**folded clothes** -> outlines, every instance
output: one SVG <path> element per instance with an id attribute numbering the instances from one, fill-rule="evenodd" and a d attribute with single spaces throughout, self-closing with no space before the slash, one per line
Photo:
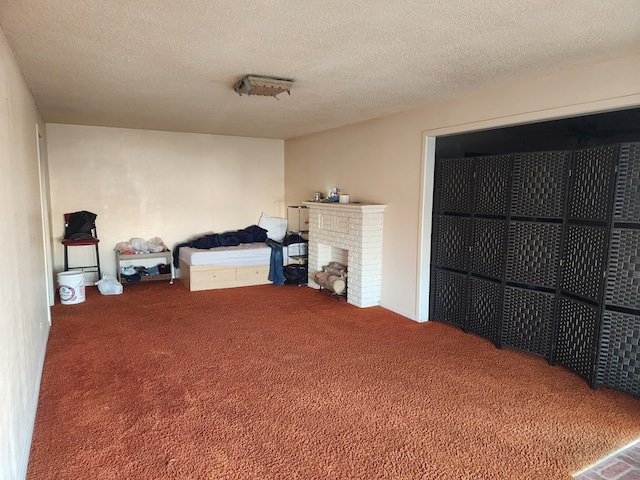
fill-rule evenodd
<path id="1" fill-rule="evenodd" d="M 126 282 L 139 282 L 141 279 L 141 275 L 136 273 L 137 274 L 129 275 L 125 275 L 124 277 L 126 280 Z"/>
<path id="2" fill-rule="evenodd" d="M 132 266 L 129 266 L 125 267 L 121 267 L 121 275 L 133 275 L 137 273 L 136 270 L 136 268 Z"/>
<path id="3" fill-rule="evenodd" d="M 136 266 L 135 269 L 137 274 L 144 276 L 149 275 L 149 274 L 146 267 L 142 266 Z"/>

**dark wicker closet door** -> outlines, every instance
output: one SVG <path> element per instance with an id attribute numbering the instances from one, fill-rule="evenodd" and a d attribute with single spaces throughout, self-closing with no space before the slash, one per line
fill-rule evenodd
<path id="1" fill-rule="evenodd" d="M 441 213 L 462 213 L 467 214 L 471 213 L 473 202 L 473 178 L 474 170 L 473 159 L 467 158 L 453 159 L 440 160 L 436 162 L 436 175 L 434 211 Z"/>
<path id="2" fill-rule="evenodd" d="M 554 313 L 555 295 L 521 288 L 507 287 L 505 293 L 502 332 L 502 344 L 509 346 L 548 358 L 550 357 L 553 319 Z"/>
<path id="3" fill-rule="evenodd" d="M 605 266 L 607 231 L 606 227 L 601 227 L 578 225 L 570 225 L 566 227 L 563 249 L 560 290 L 596 302 L 601 302 L 601 288 Z"/>
<path id="4" fill-rule="evenodd" d="M 467 275 L 438 269 L 432 269 L 431 319 L 454 324 L 463 328 L 467 327 L 468 293 L 468 280 Z"/>
<path id="5" fill-rule="evenodd" d="M 640 396 L 640 316 L 611 311 L 605 311 L 602 328 L 602 336 L 600 342 L 600 347 L 597 377 L 598 384 L 631 393 Z"/>
<path id="6" fill-rule="evenodd" d="M 572 159 L 571 174 L 569 184 L 567 218 L 574 220 L 594 220 L 607 221 L 611 213 L 611 198 L 614 185 L 614 177 L 617 160 L 618 145 L 608 145 L 574 151 Z"/>
<path id="7" fill-rule="evenodd" d="M 562 226 L 556 223 L 528 222 L 512 222 L 509 227 L 509 246 L 507 260 L 506 279 L 510 282 L 551 288 L 555 289 L 557 277 L 559 271 L 560 249 Z"/>
<path id="8" fill-rule="evenodd" d="M 563 218 L 570 151 L 558 151 L 556 152 L 540 152 L 520 153 L 514 154 L 514 163 L 511 216 L 527 217 Z"/>
<path id="9" fill-rule="evenodd" d="M 470 217 L 464 217 L 445 215 L 437 215 L 433 217 L 435 221 L 434 230 L 432 264 L 438 267 L 455 269 L 464 271 L 468 271 L 469 267 L 469 244 L 471 221 Z"/>
<path id="10" fill-rule="evenodd" d="M 501 283 L 472 277 L 470 280 L 470 292 L 468 326 L 468 330 L 478 334 L 492 341 L 498 346 L 500 343 L 500 334 L 502 319 L 502 313 L 504 298 L 504 291 Z"/>
<path id="11" fill-rule="evenodd" d="M 555 359 L 557 363 L 566 367 L 592 383 L 593 380 L 595 357 L 596 338 L 599 310 L 596 306 L 568 298 L 560 298 L 558 306 Z"/>
<path id="12" fill-rule="evenodd" d="M 511 167 L 512 155 L 498 155 L 494 156 L 480 157 L 475 159 L 475 199 L 473 205 L 473 212 L 477 215 L 484 214 L 489 215 L 504 216 L 508 215 L 510 194 L 509 187 L 509 178 Z"/>

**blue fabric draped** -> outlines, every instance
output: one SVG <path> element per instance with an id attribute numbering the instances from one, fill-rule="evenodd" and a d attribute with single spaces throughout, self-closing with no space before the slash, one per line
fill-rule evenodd
<path id="1" fill-rule="evenodd" d="M 283 256 L 283 251 L 282 244 L 268 238 L 264 242 L 271 248 L 270 263 L 270 268 L 268 278 L 274 285 L 284 285 Z"/>
<path id="2" fill-rule="evenodd" d="M 267 238 L 267 231 L 256 225 L 252 225 L 244 229 L 216 234 L 206 235 L 192 241 L 180 244 L 175 247 L 173 254 L 174 267 L 179 269 L 179 251 L 181 247 L 189 247 L 201 249 L 207 249 L 222 246 L 233 246 L 245 243 L 264 242 Z"/>

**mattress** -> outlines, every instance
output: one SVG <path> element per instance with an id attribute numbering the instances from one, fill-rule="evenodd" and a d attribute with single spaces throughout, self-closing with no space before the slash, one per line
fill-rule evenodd
<path id="1" fill-rule="evenodd" d="M 188 247 L 181 247 L 179 251 L 179 258 L 192 266 L 201 265 L 243 266 L 248 265 L 264 265 L 270 263 L 271 248 L 264 243 L 249 243 L 232 246 L 218 247 L 210 249 L 199 249 Z"/>

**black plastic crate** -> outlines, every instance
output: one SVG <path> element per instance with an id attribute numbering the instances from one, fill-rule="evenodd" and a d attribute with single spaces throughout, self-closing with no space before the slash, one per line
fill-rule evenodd
<path id="1" fill-rule="evenodd" d="M 620 145 L 620 148 L 614 205 L 614 221 L 640 223 L 640 143 L 627 143 Z"/>
<path id="2" fill-rule="evenodd" d="M 469 265 L 469 244 L 471 220 L 469 217 L 460 217 L 444 215 L 436 215 L 434 232 L 432 264 L 437 266 L 468 271 Z"/>
<path id="3" fill-rule="evenodd" d="M 640 395 L 640 316 L 611 311 L 605 311 L 603 316 L 602 333 L 600 342 L 598 366 L 596 380 L 598 384 L 637 395 Z"/>
<path id="4" fill-rule="evenodd" d="M 448 322 L 466 329 L 467 323 L 468 293 L 468 279 L 466 275 L 442 270 L 434 269 L 433 276 L 431 302 L 431 318 L 434 320 Z"/>
<path id="5" fill-rule="evenodd" d="M 468 330 L 478 334 L 498 344 L 500 340 L 500 328 L 502 320 L 502 311 L 504 299 L 504 293 L 501 283 L 475 278 L 470 278 L 470 299 L 468 323 Z"/>
<path id="6" fill-rule="evenodd" d="M 614 173 L 617 161 L 618 145 L 606 145 L 574 151 L 571 168 L 572 174 L 569 180 L 568 205 L 567 216 L 572 219 L 608 221 L 610 216 L 611 208 L 611 196 L 614 185 Z"/>
<path id="7" fill-rule="evenodd" d="M 566 230 L 562 259 L 561 276 L 561 291 L 571 293 L 595 301 L 600 300 L 600 294 L 605 266 L 605 248 L 607 237 L 607 229 L 603 227 L 597 227 L 569 225 Z"/>
<path id="8" fill-rule="evenodd" d="M 474 208 L 476 214 L 489 214 L 505 216 L 508 214 L 509 206 L 509 180 L 512 155 L 494 155 L 496 156 L 477 157 L 474 159 L 475 167 L 475 183 L 476 181 Z"/>
<path id="9" fill-rule="evenodd" d="M 439 212 L 464 213 L 470 213 L 472 209 L 473 189 L 473 166 L 471 158 L 463 158 L 459 159 L 436 160 L 436 177 L 434 211 Z"/>
<path id="10" fill-rule="evenodd" d="M 560 249 L 560 244 L 562 228 L 561 224 L 534 222 L 512 222 L 509 226 L 509 243 L 507 261 L 506 279 L 513 282 L 544 287 L 555 288 L 559 269 Z"/>
<path id="11" fill-rule="evenodd" d="M 566 367 L 591 382 L 593 381 L 598 316 L 598 307 L 568 298 L 560 298 L 558 308 L 555 349 L 555 359 L 557 363 Z"/>
<path id="12" fill-rule="evenodd" d="M 505 238 L 507 231 L 507 221 L 488 219 L 474 218 L 472 225 L 472 231 L 470 271 L 479 274 L 498 279 L 502 278 L 506 259 Z"/>
<path id="13" fill-rule="evenodd" d="M 547 293 L 512 287 L 506 287 L 501 337 L 502 344 L 548 358 L 550 357 L 553 326 L 555 295 Z"/>
<path id="14" fill-rule="evenodd" d="M 640 230 L 615 228 L 612 233 L 609 255 L 609 260 L 605 298 L 606 304 L 622 307 L 640 309 Z"/>
<path id="15" fill-rule="evenodd" d="M 518 153 L 514 154 L 514 161 L 511 216 L 557 218 L 562 218 L 564 211 L 564 203 L 566 191 L 568 165 L 570 157 L 570 151 L 554 151 L 552 152 L 540 152 Z"/>

